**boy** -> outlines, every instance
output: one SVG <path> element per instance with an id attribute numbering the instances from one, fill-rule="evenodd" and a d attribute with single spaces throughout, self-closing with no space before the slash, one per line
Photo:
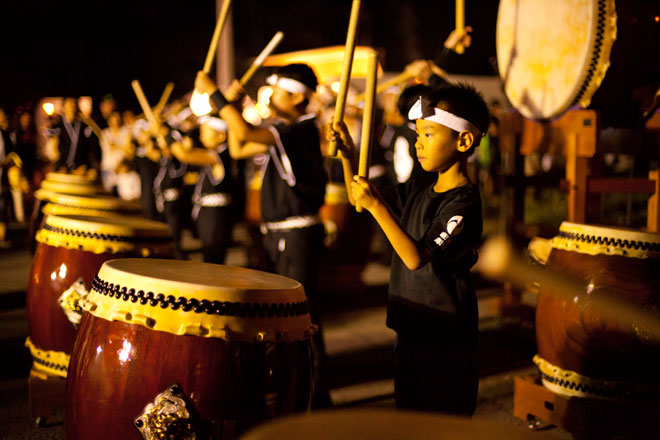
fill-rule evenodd
<path id="1" fill-rule="evenodd" d="M 357 203 L 372 214 L 396 250 L 392 260 L 387 312 L 387 325 L 397 332 L 395 351 L 395 401 L 398 408 L 438 411 L 471 416 L 476 406 L 478 377 L 475 366 L 478 316 L 476 296 L 470 280 L 469 270 L 476 261 L 476 250 L 482 234 L 482 213 L 478 187 L 469 181 L 466 171 L 467 159 L 488 127 L 488 109 L 481 96 L 471 87 L 461 85 L 439 89 L 430 96 L 431 106 L 420 98 L 410 110 L 409 118 L 415 121 L 418 138 L 416 143 L 417 159 L 425 171 L 437 173 L 436 181 L 426 184 L 413 180 L 398 188 L 399 204 L 385 201 L 385 192 L 378 192 L 365 178 L 355 177 L 351 189 Z M 354 156 L 354 144 L 342 126 L 338 132 L 329 129 L 329 138 L 338 140 L 342 155 Z"/>
<path id="2" fill-rule="evenodd" d="M 324 202 L 327 177 L 321 152 L 318 126 L 315 115 L 307 112 L 307 105 L 318 84 L 314 71 L 306 64 L 291 64 L 279 68 L 274 76 L 269 77 L 268 82 L 273 88 L 271 107 L 281 122 L 271 126 L 252 126 L 245 121 L 238 110 L 218 91 L 214 82 L 203 72 L 198 72 L 195 89 L 209 94 L 221 117 L 228 125 L 230 156 L 235 159 L 247 158 L 258 154 L 268 154 L 268 159 L 265 168 L 261 192 L 262 231 L 271 269 L 278 274 L 292 278 L 302 283 L 310 303 L 313 324 L 319 325 L 319 314 L 316 287 L 318 269 L 323 248 L 324 228 L 319 215 L 319 211 Z M 315 369 L 316 373 L 314 407 L 329 406 L 330 402 L 325 376 L 325 354 L 321 326 L 314 337 Z M 235 103 L 244 92 L 235 80 L 227 92 L 228 100 Z"/>

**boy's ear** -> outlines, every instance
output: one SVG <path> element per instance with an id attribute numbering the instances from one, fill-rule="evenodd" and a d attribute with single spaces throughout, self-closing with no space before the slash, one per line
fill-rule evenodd
<path id="1" fill-rule="evenodd" d="M 298 93 L 292 93 L 292 96 L 293 104 L 297 106 L 303 102 L 305 98 L 305 94 L 301 92 L 296 92 Z"/>
<path id="2" fill-rule="evenodd" d="M 472 146 L 474 142 L 474 135 L 469 131 L 466 130 L 459 133 L 458 137 L 457 150 L 463 153 L 467 152 Z"/>

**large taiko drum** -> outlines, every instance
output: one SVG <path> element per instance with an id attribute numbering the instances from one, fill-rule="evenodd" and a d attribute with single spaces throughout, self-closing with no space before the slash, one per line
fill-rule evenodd
<path id="1" fill-rule="evenodd" d="M 37 247 L 33 260 L 28 284 L 26 301 L 29 335 L 26 344 L 34 357 L 33 370 L 46 375 L 66 377 L 68 364 L 82 312 L 78 305 L 79 298 L 85 294 L 102 264 L 107 260 L 129 256 L 152 256 L 168 258 L 173 256 L 174 244 L 168 226 L 164 223 L 137 218 L 80 216 L 61 216 L 49 215 L 36 235 Z"/>
<path id="2" fill-rule="evenodd" d="M 55 172 L 48 172 L 45 177 L 45 181 L 52 182 L 73 184 L 86 185 L 98 185 L 96 177 L 88 174 L 81 175 L 79 174 L 74 174 Z"/>
<path id="3" fill-rule="evenodd" d="M 654 19 L 657 11 L 652 2 L 640 0 L 615 0 L 500 0 L 496 34 L 497 55 L 499 72 L 508 100 L 525 117 L 537 120 L 548 120 L 556 118 L 572 107 L 593 108 L 600 110 L 603 126 L 622 126 L 641 125 L 642 113 L 649 107 L 660 82 L 660 65 L 657 61 L 658 29 Z"/>
<path id="4" fill-rule="evenodd" d="M 553 283 L 541 283 L 536 312 L 536 333 L 538 354 L 534 359 L 540 370 L 543 384 L 553 391 L 563 395 L 625 401 L 660 398 L 660 346 L 643 320 L 626 322 L 616 317 L 624 312 L 619 309 L 604 314 L 600 305 L 613 299 L 627 308 L 632 307 L 660 320 L 660 234 L 624 229 L 563 222 L 557 235 L 551 241 L 552 246 L 547 263 L 548 267 L 581 285 L 585 294 L 569 298 Z"/>
<path id="5" fill-rule="evenodd" d="M 150 259 L 119 259 L 105 262 L 95 279 L 90 294 L 81 302 L 85 311 L 71 360 L 67 384 L 66 431 L 68 439 L 89 439 L 176 438 L 232 438 L 251 426 L 280 415 L 308 410 L 311 395 L 310 339 L 315 330 L 310 320 L 309 307 L 302 285 L 295 280 L 250 269 L 199 262 Z"/>

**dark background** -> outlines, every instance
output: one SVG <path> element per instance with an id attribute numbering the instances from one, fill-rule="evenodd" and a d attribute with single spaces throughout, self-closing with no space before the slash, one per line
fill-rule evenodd
<path id="1" fill-rule="evenodd" d="M 80 2 L 44 0 L 3 0 L 0 9 L 0 105 L 10 109 L 45 96 L 92 95 L 96 109 L 100 98 L 109 93 L 116 97 L 120 109 L 139 108 L 129 82 L 139 79 L 149 100 L 156 102 L 168 80 L 176 83 L 172 97 L 181 96 L 192 89 L 195 74 L 203 65 L 215 24 L 215 0 L 174 1 L 170 0 L 125 0 Z M 243 72 L 276 31 L 283 30 L 285 37 L 275 53 L 344 44 L 351 6 L 351 0 L 234 0 L 232 8 L 237 77 Z M 381 50 L 383 68 L 388 71 L 401 71 L 409 62 L 419 58 L 432 59 L 438 56 L 445 39 L 454 26 L 454 0 L 420 0 L 414 1 L 364 0 L 358 39 L 358 45 L 370 45 Z M 457 64 L 448 66 L 453 73 L 490 75 L 494 73 L 496 15 L 498 2 L 494 0 L 466 0 L 466 24 L 474 26 L 473 45 Z"/>

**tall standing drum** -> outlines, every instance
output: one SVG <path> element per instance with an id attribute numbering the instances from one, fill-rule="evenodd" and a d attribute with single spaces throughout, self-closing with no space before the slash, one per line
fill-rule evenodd
<path id="1" fill-rule="evenodd" d="M 509 102 L 526 118 L 538 120 L 553 120 L 572 107 L 593 108 L 600 111 L 603 126 L 626 127 L 641 124 L 643 112 L 649 107 L 660 82 L 660 65 L 657 61 L 658 31 L 656 22 L 657 6 L 646 0 L 609 0 L 500 0 L 497 20 L 496 45 L 499 73 Z"/>
<path id="2" fill-rule="evenodd" d="M 31 269 L 26 299 L 29 336 L 26 343 L 34 358 L 33 369 L 47 375 L 66 377 L 68 364 L 82 312 L 78 305 L 79 298 L 85 295 L 101 265 L 107 260 L 130 256 L 149 256 L 172 257 L 174 248 L 173 239 L 166 224 L 138 218 L 79 216 L 61 216 L 49 215 L 36 236 L 37 246 Z"/>
<path id="3" fill-rule="evenodd" d="M 91 293 L 81 302 L 85 311 L 71 360 L 67 386 L 66 431 L 68 439 L 197 438 L 232 438 L 247 428 L 278 415 L 308 410 L 311 392 L 310 339 L 316 328 L 311 323 L 308 304 L 302 285 L 297 281 L 277 275 L 236 267 L 197 262 L 149 259 L 119 259 L 105 262 L 94 281 Z"/>
<path id="4" fill-rule="evenodd" d="M 624 229 L 563 222 L 557 236 L 551 240 L 552 248 L 547 263 L 548 267 L 580 284 L 585 294 L 569 298 L 552 283 L 541 283 L 539 292 L 536 314 L 536 333 L 538 354 L 534 359 L 540 370 L 544 386 L 563 395 L 625 401 L 660 398 L 660 346 L 642 319 L 627 322 L 617 318 L 622 310 L 609 310 L 605 315 L 597 302 L 610 298 L 627 307 L 633 307 L 660 320 L 660 234 Z"/>

